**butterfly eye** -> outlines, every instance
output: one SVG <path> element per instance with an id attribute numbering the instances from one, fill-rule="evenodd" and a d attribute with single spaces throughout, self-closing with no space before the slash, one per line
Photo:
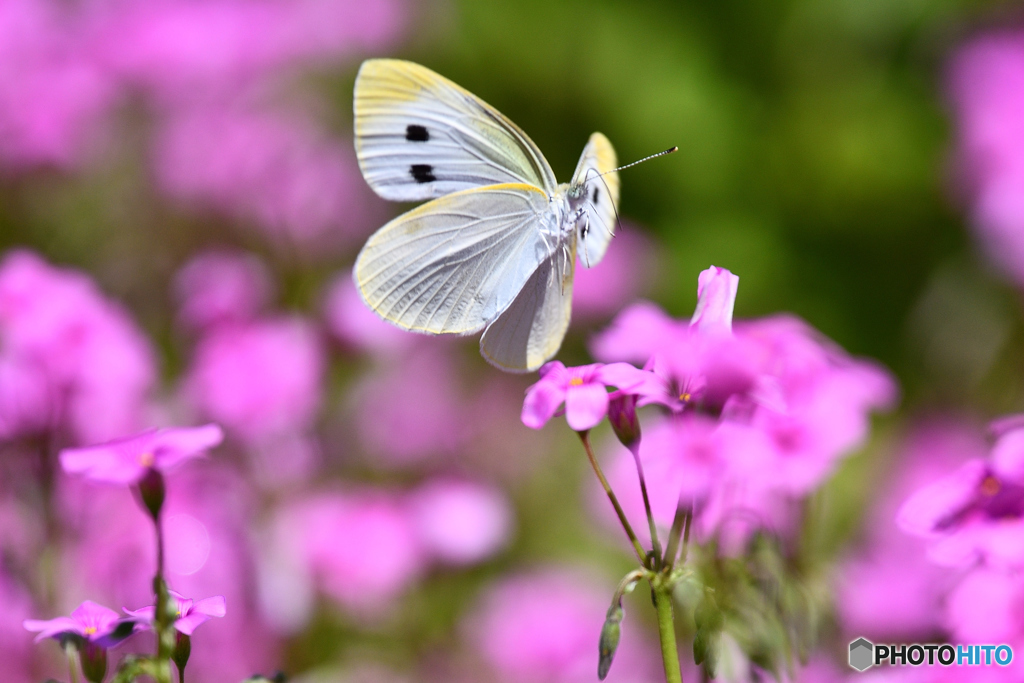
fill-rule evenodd
<path id="1" fill-rule="evenodd" d="M 436 181 L 432 166 L 428 164 L 414 164 L 410 166 L 410 175 L 419 183 L 426 183 Z"/>
<path id="2" fill-rule="evenodd" d="M 417 142 L 425 142 L 429 141 L 430 137 L 428 130 L 422 125 L 411 124 L 406 127 L 406 141 Z"/>

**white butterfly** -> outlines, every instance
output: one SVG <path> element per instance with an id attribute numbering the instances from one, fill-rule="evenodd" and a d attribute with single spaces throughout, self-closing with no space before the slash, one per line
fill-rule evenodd
<path id="1" fill-rule="evenodd" d="M 390 221 L 371 236 L 356 259 L 353 277 L 364 300 L 381 318 L 405 329 L 424 333 L 469 335 L 484 329 L 480 344 L 482 356 L 501 369 L 515 372 L 534 371 L 558 351 L 569 324 L 577 248 L 587 268 L 600 262 L 613 235 L 619 189 L 615 152 L 604 134 L 592 134 L 569 184 L 558 184 L 542 153 L 523 131 L 494 108 L 452 82 L 416 63 L 378 58 L 363 62 L 356 79 L 354 97 L 355 148 L 363 175 L 378 196 L 395 201 L 432 200 Z"/>

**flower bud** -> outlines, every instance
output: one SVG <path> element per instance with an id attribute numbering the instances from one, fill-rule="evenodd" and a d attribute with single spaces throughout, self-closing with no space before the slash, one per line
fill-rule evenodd
<path id="1" fill-rule="evenodd" d="M 633 395 L 623 395 L 609 401 L 608 417 L 614 432 L 623 445 L 631 449 L 641 438 L 640 426 L 636 412 L 637 397 Z"/>
<path id="2" fill-rule="evenodd" d="M 84 678 L 91 683 L 102 683 L 107 670 L 107 649 L 85 639 L 80 650 L 80 656 L 81 666 Z"/>
<path id="3" fill-rule="evenodd" d="M 153 519 L 158 520 L 165 497 L 165 486 L 163 476 L 156 468 L 148 467 L 144 475 L 138 483 L 138 489 L 143 503 Z"/>
<path id="4" fill-rule="evenodd" d="M 613 604 L 609 609 L 599 638 L 599 657 L 598 674 L 599 680 L 604 680 L 608 673 L 620 639 L 621 631 L 620 624 L 624 616 L 623 609 L 617 604 Z"/>
<path id="5" fill-rule="evenodd" d="M 190 636 L 181 632 L 175 631 L 176 635 L 176 640 L 174 649 L 172 653 L 171 658 L 178 669 L 180 675 L 183 674 L 191 653 L 191 647 Z"/>

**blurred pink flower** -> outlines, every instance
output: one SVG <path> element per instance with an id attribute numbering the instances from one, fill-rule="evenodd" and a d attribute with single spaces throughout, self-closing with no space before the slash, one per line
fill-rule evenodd
<path id="1" fill-rule="evenodd" d="M 369 451 L 375 464 L 389 466 L 406 466 L 427 461 L 431 458 L 454 454 L 465 442 L 472 428 L 465 417 L 470 406 L 463 399 L 457 382 L 458 370 L 448 345 L 434 343 L 427 345 L 417 345 L 413 350 L 394 362 L 382 363 L 371 372 L 365 375 L 351 394 L 356 431 Z"/>
<path id="2" fill-rule="evenodd" d="M 337 276 L 328 287 L 325 298 L 324 315 L 329 330 L 343 343 L 354 350 L 380 355 L 393 354 L 410 348 L 416 341 L 416 337 L 383 320 L 366 305 L 356 288 L 350 271 L 344 271 Z"/>
<path id="3" fill-rule="evenodd" d="M 837 570 L 836 605 L 845 633 L 851 637 L 864 636 L 877 642 L 919 641 L 938 631 L 942 624 L 942 603 L 958 576 L 927 560 L 925 539 L 910 538 L 897 527 L 895 520 L 899 506 L 913 492 L 966 460 L 982 456 L 987 448 L 978 429 L 954 416 L 941 416 L 916 426 L 897 452 L 894 466 L 874 478 L 881 483 L 866 510 L 863 526 L 863 544 L 841 562 Z"/>
<path id="4" fill-rule="evenodd" d="M 103 16 L 94 42 L 96 53 L 103 64 L 123 78 L 155 88 L 158 92 L 172 90 L 178 97 L 199 90 L 229 90 L 255 78 L 266 77 L 275 70 L 306 63 L 335 62 L 363 50 L 384 48 L 397 38 L 404 22 L 404 3 L 399 0 L 310 0 L 282 1 L 206 0 L 200 3 L 162 0 L 120 6 Z"/>
<path id="5" fill-rule="evenodd" d="M 615 317 L 607 329 L 593 338 L 589 346 L 594 357 L 605 362 L 622 361 L 645 365 L 654 354 L 677 343 L 688 335 L 689 322 L 673 319 L 654 303 L 642 301 L 628 307 Z"/>
<path id="6" fill-rule="evenodd" d="M 267 305 L 272 295 L 273 283 L 269 272 L 261 260 L 253 254 L 224 250 L 208 250 L 193 256 L 177 273 L 174 280 L 174 294 L 178 309 L 178 318 L 185 327 L 201 330 L 215 324 L 226 323 L 245 323 L 256 317 Z"/>
<path id="7" fill-rule="evenodd" d="M 110 77 L 89 55 L 73 10 L 56 2 L 44 0 L 6 0 L 0 7 L 0 156 L 5 166 L 17 169 L 39 165 L 73 166 L 82 160 L 117 94 L 116 85 Z"/>
<path id="8" fill-rule="evenodd" d="M 19 397 L 0 389 L 0 409 L 13 411 L 0 417 L 0 424 L 16 431 L 53 425 L 54 419 L 69 425 L 78 441 L 93 442 L 113 438 L 140 428 L 145 399 L 155 379 L 154 358 L 149 344 L 122 309 L 104 297 L 84 274 L 52 267 L 30 251 L 10 251 L 0 265 L 0 365 L 19 388 Z M 25 413 L 39 411 L 35 418 Z"/>
<path id="9" fill-rule="evenodd" d="M 59 638 L 66 633 L 80 636 L 87 641 L 105 647 L 111 645 L 115 640 L 115 631 L 125 622 L 134 623 L 133 619 L 126 619 L 114 611 L 91 601 L 87 600 L 72 611 L 70 617 L 59 617 L 49 620 L 28 619 L 24 621 L 25 629 L 37 633 L 36 642 L 49 638 Z"/>
<path id="10" fill-rule="evenodd" d="M 314 495 L 285 507 L 277 514 L 272 541 L 281 553 L 292 560 L 291 567 L 278 569 L 301 572 L 325 593 L 343 606 L 362 614 L 378 610 L 409 586 L 423 571 L 426 559 L 417 539 L 417 534 L 409 515 L 399 498 L 382 491 L 365 489 L 348 493 L 329 493 Z"/>
<path id="11" fill-rule="evenodd" d="M 578 260 L 573 286 L 572 317 L 574 322 L 585 320 L 605 318 L 620 310 L 638 296 L 653 278 L 651 270 L 653 250 L 649 242 L 640 231 L 631 227 L 616 231 L 613 244 L 600 263 L 592 268 L 583 267 L 583 263 Z"/>
<path id="12" fill-rule="evenodd" d="M 957 146 L 962 176 L 968 181 L 974 224 L 991 258 L 1020 283 L 1024 283 L 1024 33 L 1004 31 L 978 37 L 964 45 L 953 58 L 949 74 L 949 84 L 958 132 Z"/>
<path id="13" fill-rule="evenodd" d="M 439 478 L 427 482 L 412 493 L 409 504 L 411 517 L 421 544 L 424 549 L 442 562 L 455 565 L 476 563 L 486 559 L 500 550 L 509 542 L 513 525 L 512 512 L 505 496 L 495 488 L 472 482 Z"/>
<path id="14" fill-rule="evenodd" d="M 313 425 L 320 407 L 324 358 L 319 337 L 311 325 L 302 318 L 294 316 L 260 320 L 244 325 L 233 325 L 216 328 L 200 340 L 186 383 L 186 392 L 199 410 L 248 442 L 254 442 L 307 430 Z"/>
<path id="15" fill-rule="evenodd" d="M 3 661 L 5 677 L 13 683 L 27 683 L 36 679 L 32 671 L 32 647 L 25 633 L 24 622 L 33 611 L 32 601 L 28 593 L 0 568 L 0 604 L 4 608 L 0 613 L 0 661 Z"/>
<path id="16" fill-rule="evenodd" d="M 149 469 L 167 472 L 183 462 L 204 455 L 205 451 L 218 445 L 223 439 L 223 433 L 219 426 L 212 424 L 193 428 L 164 428 L 147 430 L 143 433 L 95 446 L 61 450 L 60 461 L 66 473 L 81 474 L 94 481 L 122 484 L 137 483 Z"/>
<path id="17" fill-rule="evenodd" d="M 540 379 L 528 389 L 522 411 L 522 420 L 525 425 L 534 429 L 540 429 L 555 415 L 561 405 L 565 403 L 565 417 L 571 429 L 578 431 L 589 430 L 598 424 L 607 414 L 610 397 L 607 388 L 614 387 L 622 393 L 649 395 L 653 398 L 660 398 L 664 390 L 662 383 L 652 373 L 638 369 L 627 363 L 595 364 L 568 368 L 559 361 L 550 361 L 540 368 Z"/>
<path id="18" fill-rule="evenodd" d="M 255 110 L 239 106 L 204 105 L 169 113 L 156 140 L 155 161 L 157 179 L 164 191 L 182 201 L 211 207 L 242 221 L 254 223 L 274 244 L 289 249 L 298 247 L 308 254 L 327 252 L 364 236 L 376 221 L 375 202 L 360 175 L 350 143 L 330 138 L 302 115 Z"/>
<path id="19" fill-rule="evenodd" d="M 196 601 L 186 597 L 175 591 L 169 590 L 171 601 L 175 607 L 170 611 L 170 616 L 174 618 L 174 628 L 185 635 L 192 635 L 196 628 L 213 618 L 225 617 L 226 611 L 226 604 L 223 596 L 216 596 Z M 149 606 L 134 610 L 124 610 L 128 615 L 149 623 L 155 619 L 155 606 Z"/>
<path id="20" fill-rule="evenodd" d="M 960 567 L 972 566 L 980 561 L 998 568 L 1024 568 L 1024 431 L 1024 427 L 1006 431 L 996 442 L 988 459 L 973 458 L 954 471 L 915 492 L 900 508 L 897 519 L 900 528 L 909 533 L 929 540 L 928 556 L 941 565 Z"/>
<path id="21" fill-rule="evenodd" d="M 614 587 L 611 583 L 603 588 L 584 573 L 565 569 L 547 569 L 502 579 L 485 593 L 476 611 L 469 615 L 464 625 L 467 639 L 502 680 L 523 683 L 572 683 L 595 680 L 597 664 L 597 642 Z M 639 620 L 630 620 L 628 612 L 618 650 L 607 680 L 613 683 L 637 682 L 655 680 L 658 675 L 656 654 L 646 643 Z"/>
<path id="22" fill-rule="evenodd" d="M 946 623 L 956 642 L 977 643 L 1003 643 L 1012 645 L 1016 651 L 1024 644 L 1024 619 L 1021 615 L 1021 609 L 1024 605 L 1024 581 L 1018 572 L 1007 572 L 984 567 L 974 569 L 959 582 L 946 601 Z"/>

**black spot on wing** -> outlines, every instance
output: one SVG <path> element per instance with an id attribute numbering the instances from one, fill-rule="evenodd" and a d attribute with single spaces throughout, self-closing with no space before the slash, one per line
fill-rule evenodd
<path id="1" fill-rule="evenodd" d="M 593 191 L 592 200 L 591 200 L 593 204 L 597 204 L 599 195 L 599 190 L 596 186 Z"/>
<path id="2" fill-rule="evenodd" d="M 410 174 L 416 182 L 423 183 L 432 182 L 436 180 L 436 178 L 433 172 L 432 166 L 428 164 L 414 164 L 410 166 Z"/>
<path id="3" fill-rule="evenodd" d="M 423 125 L 411 124 L 406 127 L 406 141 L 419 142 L 429 142 L 430 136 L 428 131 Z"/>

